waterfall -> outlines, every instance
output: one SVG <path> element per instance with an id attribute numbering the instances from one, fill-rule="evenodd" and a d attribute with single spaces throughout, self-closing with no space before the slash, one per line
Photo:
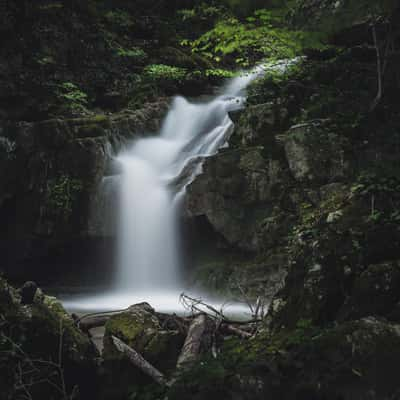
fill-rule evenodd
<path id="1" fill-rule="evenodd" d="M 182 269 L 179 244 L 178 224 L 180 209 L 186 188 L 200 172 L 204 159 L 214 154 L 222 147 L 227 145 L 234 125 L 228 113 L 243 108 L 246 99 L 244 92 L 247 86 L 263 72 L 263 67 L 257 67 L 253 71 L 239 75 L 226 84 L 219 95 L 207 102 L 199 103 L 190 102 L 182 97 L 175 98 L 158 135 L 137 140 L 119 154 L 116 159 L 122 172 L 119 182 L 119 210 L 112 210 L 119 214 L 117 233 L 118 247 L 117 270 L 111 293 L 101 296 L 64 302 L 68 308 L 83 309 L 109 309 L 125 307 L 139 301 L 148 301 L 154 306 L 165 310 L 178 309 L 179 294 L 183 291 Z"/>
<path id="2" fill-rule="evenodd" d="M 122 167 L 122 176 L 120 194 L 119 258 L 115 289 L 126 291 L 149 291 L 172 290 L 182 288 L 181 270 L 182 268 L 179 254 L 178 233 L 177 225 L 180 201 L 176 201 L 182 195 L 187 185 L 200 170 L 202 159 L 216 153 L 220 147 L 224 145 L 232 131 L 233 125 L 228 113 L 243 106 L 244 98 L 241 91 L 261 72 L 259 68 L 251 73 L 245 74 L 234 79 L 225 87 L 223 94 L 206 103 L 194 104 L 180 97 L 175 98 L 158 136 L 136 140 L 131 147 L 120 154 L 117 159 Z"/>

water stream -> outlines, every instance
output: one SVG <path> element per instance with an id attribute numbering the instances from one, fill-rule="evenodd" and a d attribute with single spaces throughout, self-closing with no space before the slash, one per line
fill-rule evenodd
<path id="1" fill-rule="evenodd" d="M 262 73 L 263 68 L 259 67 L 250 72 L 234 78 L 222 89 L 222 93 L 211 100 L 203 103 L 192 103 L 182 97 L 176 97 L 158 135 L 137 140 L 121 152 L 116 159 L 122 170 L 119 187 L 119 217 L 117 230 L 118 256 L 116 273 L 109 292 L 96 296 L 65 299 L 65 304 L 68 308 L 76 310 L 103 310 L 120 309 L 140 301 L 147 301 L 161 311 L 175 311 L 180 308 L 179 295 L 184 288 L 178 224 L 182 201 L 186 188 L 200 172 L 204 158 L 215 154 L 221 147 L 226 146 L 234 125 L 229 116 L 229 112 L 242 108 L 245 101 L 245 88 Z"/>

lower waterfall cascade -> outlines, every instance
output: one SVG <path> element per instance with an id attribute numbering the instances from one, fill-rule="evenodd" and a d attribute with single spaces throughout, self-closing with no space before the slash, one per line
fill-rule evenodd
<path id="1" fill-rule="evenodd" d="M 164 311 L 174 311 L 183 307 L 179 304 L 179 296 L 184 289 L 182 260 L 180 255 L 178 222 L 186 187 L 190 184 L 201 171 L 203 159 L 217 153 L 220 148 L 226 146 L 235 126 L 228 113 L 244 107 L 246 100 L 245 88 L 264 72 L 265 66 L 260 66 L 247 73 L 242 73 L 228 82 L 223 88 L 220 94 L 207 102 L 193 103 L 180 96 L 175 97 L 158 135 L 138 139 L 119 153 L 115 160 L 121 172 L 118 188 L 118 199 L 119 213 L 116 230 L 117 240 L 117 266 L 114 280 L 108 292 L 94 296 L 64 299 L 64 304 L 67 308 L 77 310 L 108 310 L 119 309 L 141 301 L 147 301 L 157 308 Z M 241 304 L 232 307 L 242 309 Z"/>

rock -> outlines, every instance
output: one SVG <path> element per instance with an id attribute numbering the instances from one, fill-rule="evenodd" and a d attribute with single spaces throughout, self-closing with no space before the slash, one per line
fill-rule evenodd
<path id="1" fill-rule="evenodd" d="M 168 101 L 162 98 L 158 103 L 147 104 L 135 111 L 126 110 L 112 115 L 95 115 L 83 118 L 63 119 L 54 119 L 38 122 L 8 123 L 1 127 L 5 139 L 0 141 L 0 156 L 3 148 L 9 156 L 0 158 L 0 181 L 2 188 L 0 195 L 0 217 L 3 222 L 0 228 L 0 236 L 8 238 L 4 245 L 4 262 L 1 267 L 15 279 L 19 279 L 20 271 L 26 260 L 41 260 L 35 276 L 25 275 L 24 279 L 40 279 L 42 273 L 47 276 L 47 271 L 40 271 L 47 264 L 60 263 L 60 258 L 43 262 L 44 259 L 53 257 L 51 249 L 56 241 L 59 254 L 74 241 L 93 241 L 114 233 L 113 229 L 91 222 L 93 206 L 102 202 L 98 189 L 103 178 L 112 168 L 112 159 L 125 143 L 135 137 L 156 131 L 160 125 L 168 106 Z M 79 253 L 79 249 L 69 249 L 68 254 Z"/>
<path id="2" fill-rule="evenodd" d="M 292 127 L 284 139 L 286 156 L 290 169 L 295 179 L 301 182 L 307 182 L 327 183 L 345 178 L 349 168 L 349 164 L 346 158 L 346 140 L 335 134 L 327 131 L 320 126 L 313 124 L 303 124 Z"/>
<path id="3" fill-rule="evenodd" d="M 340 318 L 345 319 L 355 319 L 365 317 L 371 315 L 378 315 L 400 322 L 397 316 L 397 306 L 400 301 L 400 295 L 398 290 L 400 283 L 400 261 L 390 262 L 368 266 L 355 280 L 352 294 L 345 302 L 340 313 Z"/>
<path id="4" fill-rule="evenodd" d="M 34 381 L 38 383 L 30 388 L 32 397 L 58 398 L 60 388 L 59 365 L 62 371 L 67 393 L 71 393 L 75 384 L 83 396 L 94 395 L 97 391 L 98 382 L 97 351 L 87 336 L 78 330 L 72 319 L 57 300 L 53 298 L 46 297 L 41 301 L 32 302 L 32 293 L 35 288 L 36 295 L 39 290 L 33 282 L 27 282 L 21 291 L 22 297 L 18 296 L 17 292 L 0 278 L 0 312 L 2 316 L 0 345 L 2 350 L 2 357 L 0 365 L 0 388 L 2 395 L 8 394 L 10 398 L 15 398 L 19 392 L 17 388 L 21 383 L 18 379 L 18 375 L 26 385 Z M 51 385 L 46 379 L 51 379 L 56 376 Z"/>
<path id="5" fill-rule="evenodd" d="M 171 400 L 189 399 L 194 397 L 198 399 L 218 398 L 231 399 L 260 400 L 268 398 L 297 399 L 345 399 L 350 398 L 356 400 L 397 398 L 398 392 L 397 360 L 400 354 L 400 326 L 370 317 L 325 329 L 310 325 L 305 319 L 293 330 L 285 329 L 277 332 L 260 334 L 247 343 L 232 340 L 221 347 L 223 357 L 202 362 L 195 370 L 183 376 L 175 383 L 168 395 Z"/>
<path id="6" fill-rule="evenodd" d="M 38 288 L 36 283 L 31 281 L 27 281 L 29 282 L 24 283 L 20 290 L 21 296 L 21 304 L 33 304 L 34 302 L 35 296 Z"/>
<path id="7" fill-rule="evenodd" d="M 184 339 L 184 335 L 178 331 L 164 329 L 161 325 L 154 310 L 148 303 L 142 303 L 129 307 L 128 311 L 110 318 L 105 327 L 104 346 L 103 356 L 106 361 L 111 361 L 120 360 L 120 354 L 115 352 L 109 338 L 115 336 L 137 351 L 149 362 L 162 371 L 167 371 L 175 366 L 178 355 Z"/>
<path id="8" fill-rule="evenodd" d="M 187 189 L 187 195 L 185 201 L 186 214 L 192 218 L 204 215 L 215 230 L 223 236 L 229 244 L 237 246 L 248 251 L 258 251 L 262 246 L 262 226 L 260 222 L 272 215 L 268 204 L 284 190 L 287 177 L 285 167 L 277 160 L 265 160 L 262 154 L 262 148 L 257 147 L 240 150 L 225 151 L 206 160 L 203 167 L 203 172 Z"/>
<path id="9" fill-rule="evenodd" d="M 162 373 L 167 374 L 175 369 L 176 363 L 186 335 L 174 329 L 162 326 L 153 308 L 147 302 L 130 306 L 128 311 L 112 317 L 106 324 L 105 328 L 103 357 L 104 361 L 104 381 L 103 388 L 106 398 L 125 398 L 132 392 L 132 384 L 138 387 L 142 385 L 153 384 L 152 380 L 139 369 L 135 367 L 115 348 L 111 336 L 116 337 L 140 354 L 147 361 Z"/>

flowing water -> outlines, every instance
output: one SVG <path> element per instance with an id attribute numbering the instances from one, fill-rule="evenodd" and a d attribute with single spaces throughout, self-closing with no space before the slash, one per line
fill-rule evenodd
<path id="1" fill-rule="evenodd" d="M 229 112 L 242 108 L 245 101 L 245 88 L 262 73 L 263 67 L 258 67 L 250 73 L 244 74 L 233 79 L 223 88 L 222 93 L 210 101 L 203 103 L 192 103 L 181 97 L 176 97 L 158 135 L 137 140 L 131 146 L 120 153 L 116 159 L 122 170 L 119 187 L 119 218 L 117 231 L 118 255 L 116 276 L 109 293 L 93 297 L 68 299 L 64 302 L 68 308 L 86 310 L 106 310 L 123 308 L 139 301 L 147 301 L 160 310 L 173 311 L 179 309 L 179 295 L 184 289 L 182 276 L 183 267 L 180 255 L 178 225 L 180 209 L 187 185 L 200 173 L 204 158 L 213 155 L 222 147 L 226 145 L 233 130 L 233 123 L 229 116 Z"/>

